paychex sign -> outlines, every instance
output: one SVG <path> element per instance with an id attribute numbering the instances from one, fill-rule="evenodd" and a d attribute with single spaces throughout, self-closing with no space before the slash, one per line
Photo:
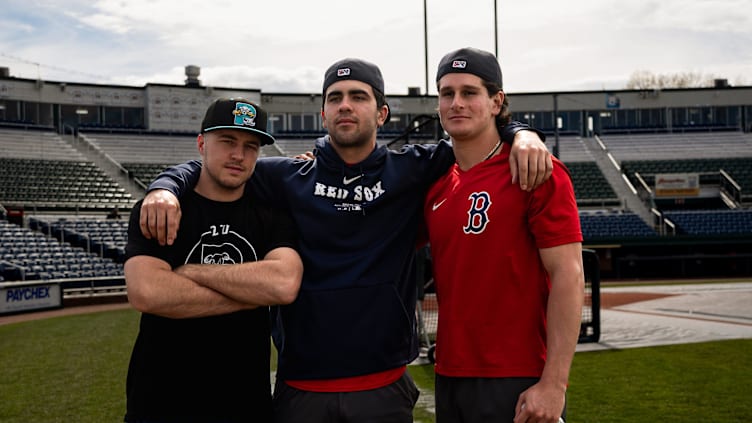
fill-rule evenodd
<path id="1" fill-rule="evenodd" d="M 62 292 L 59 284 L 34 284 L 36 285 L 13 286 L 3 286 L 0 290 L 0 314 L 14 313 L 27 311 L 62 307 Z"/>

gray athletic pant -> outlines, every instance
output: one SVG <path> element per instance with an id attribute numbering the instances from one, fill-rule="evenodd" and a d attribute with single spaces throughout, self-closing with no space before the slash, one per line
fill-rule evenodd
<path id="1" fill-rule="evenodd" d="M 303 391 L 291 387 L 281 381 L 276 381 L 273 399 L 275 418 L 276 423 L 393 423 L 413 423 L 413 409 L 420 393 L 406 370 L 402 377 L 390 385 L 376 389 L 363 391 L 336 393 L 327 393 Z"/>
<path id="2" fill-rule="evenodd" d="M 533 385 L 538 382 L 539 378 L 471 378 L 442 376 L 437 374 L 435 383 L 436 423 L 462 423 L 513 422 L 516 404 L 520 394 Z M 561 417 L 566 418 L 566 404 Z"/>

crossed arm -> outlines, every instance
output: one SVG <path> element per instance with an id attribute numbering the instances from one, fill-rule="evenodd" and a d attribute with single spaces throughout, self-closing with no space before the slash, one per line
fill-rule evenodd
<path id="1" fill-rule="evenodd" d="M 521 394 L 516 407 L 515 423 L 550 422 L 558 422 L 565 403 L 565 396 L 571 364 L 575 353 L 580 327 L 584 288 L 584 274 L 581 247 L 581 243 L 573 243 L 539 250 L 542 261 L 550 277 L 551 287 L 547 307 L 547 359 L 540 381 Z"/>
<path id="2" fill-rule="evenodd" d="M 291 303 L 296 297 L 299 289 L 303 271 L 302 261 L 294 249 L 284 247 L 272 250 L 260 261 L 231 265 L 212 265 L 188 264 L 172 270 L 167 262 L 151 256 L 135 256 L 126 261 L 124 268 L 129 302 L 139 311 L 171 318 L 181 318 L 202 317 L 229 313 L 261 306 Z"/>

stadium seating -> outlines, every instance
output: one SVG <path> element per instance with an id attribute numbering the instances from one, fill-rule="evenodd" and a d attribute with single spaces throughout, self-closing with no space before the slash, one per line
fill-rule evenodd
<path id="1" fill-rule="evenodd" d="M 562 136 L 559 140 L 559 154 L 558 158 L 568 165 L 574 162 L 592 162 L 595 160 L 592 154 L 583 141 L 582 137 L 576 136 Z M 555 143 L 554 137 L 548 136 L 546 142 L 550 150 L 553 150 Z"/>
<path id="2" fill-rule="evenodd" d="M 752 157 L 739 157 L 729 156 L 724 158 L 703 158 L 664 160 L 631 160 L 623 161 L 621 165 L 624 173 L 636 184 L 635 173 L 639 173 L 650 186 L 654 186 L 654 175 L 660 173 L 701 173 L 700 182 L 718 182 L 720 170 L 724 170 L 741 186 L 743 195 L 742 200 L 747 201 L 752 200 L 752 162 Z"/>
<path id="3" fill-rule="evenodd" d="M 151 181 L 160 173 L 165 169 L 178 163 L 144 163 L 126 162 L 120 164 L 130 172 L 131 177 L 141 182 L 144 186 L 148 186 Z"/>
<path id="4" fill-rule="evenodd" d="M 611 186 L 598 167 L 596 163 L 592 162 L 570 162 L 565 164 L 569 170 L 572 178 L 575 194 L 579 206 L 585 206 L 593 204 L 604 205 L 615 205 L 620 203 L 619 199 Z"/>
<path id="5" fill-rule="evenodd" d="M 682 133 L 671 133 L 628 135 L 608 135 L 602 137 L 602 142 L 618 162 L 634 160 L 673 160 L 696 159 L 740 157 L 752 157 L 752 137 L 741 132 L 727 132 Z"/>
<path id="6" fill-rule="evenodd" d="M 19 129 L 0 128 L 0 157 L 36 160 L 77 161 L 85 161 L 85 157 L 73 147 L 67 143 L 57 134 L 52 132 L 19 130 Z"/>
<path id="7" fill-rule="evenodd" d="M 664 218 L 668 219 L 676 225 L 677 234 L 709 236 L 735 236 L 752 237 L 752 209 L 744 209 L 742 210 L 703 210 L 681 211 L 669 211 L 664 213 Z"/>
<path id="8" fill-rule="evenodd" d="M 83 218 L 67 217 L 48 218 L 32 217 L 29 221 L 30 228 L 35 228 L 41 232 L 49 235 L 62 242 L 67 242 L 99 256 L 109 258 L 116 262 L 122 263 L 124 259 L 128 222 L 125 218 L 115 220 L 87 217 Z"/>
<path id="9" fill-rule="evenodd" d="M 122 286 L 122 263 L 117 263 L 113 259 L 93 254 L 68 242 L 63 242 L 39 232 L 4 221 L 0 221 L 0 275 L 5 282 L 28 280 L 44 280 L 61 279 L 63 289 L 91 286 L 92 281 L 82 281 L 81 278 L 101 278 L 95 283 Z M 65 279 L 77 279 L 74 281 L 65 281 Z"/>
<path id="10" fill-rule="evenodd" d="M 114 207 L 130 208 L 133 203 L 131 195 L 91 162 L 81 161 L 41 160 L 1 157 L 0 162 L 0 203 L 7 205 L 18 205 L 28 208 L 48 209 L 52 208 L 73 209 L 110 209 Z"/>
<path id="11" fill-rule="evenodd" d="M 625 211 L 611 211 L 613 212 L 599 210 L 592 212 L 580 212 L 580 218 L 581 226 L 585 242 L 592 241 L 604 238 L 615 239 L 647 237 L 654 237 L 659 235 L 637 215 L 631 212 Z"/>
<path id="12" fill-rule="evenodd" d="M 179 163 L 189 160 L 199 158 L 196 141 L 196 136 L 180 136 L 158 135 L 130 134 L 83 133 L 79 135 L 119 163 Z"/>

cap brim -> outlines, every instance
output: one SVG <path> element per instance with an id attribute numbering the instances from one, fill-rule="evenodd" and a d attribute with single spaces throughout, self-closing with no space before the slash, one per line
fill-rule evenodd
<path id="1" fill-rule="evenodd" d="M 261 145 L 267 145 L 275 143 L 275 138 L 269 134 L 263 131 L 258 130 L 254 128 L 238 126 L 230 125 L 225 126 L 216 126 L 207 128 L 202 131 L 207 132 L 220 129 L 227 129 L 244 130 L 252 132 L 260 135 L 262 140 Z"/>

